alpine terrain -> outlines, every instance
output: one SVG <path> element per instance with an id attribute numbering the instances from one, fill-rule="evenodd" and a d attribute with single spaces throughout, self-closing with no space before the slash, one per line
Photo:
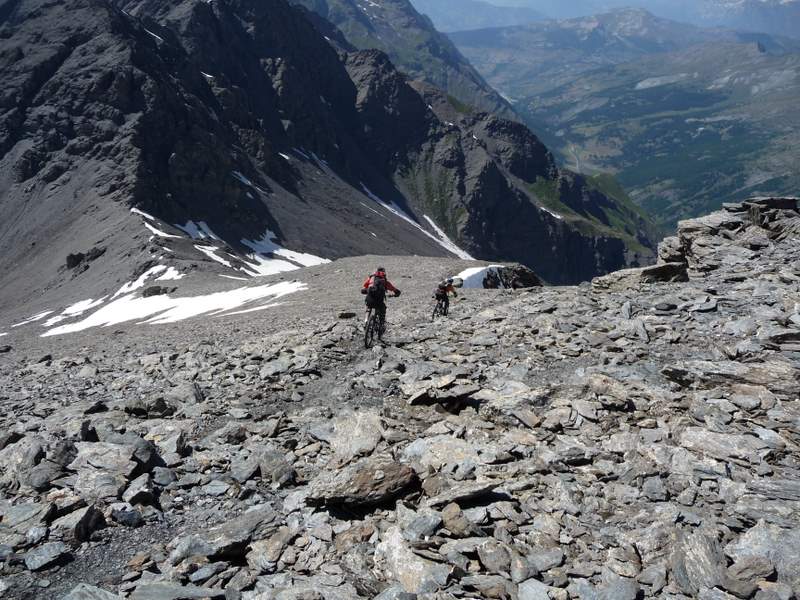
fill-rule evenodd
<path id="1" fill-rule="evenodd" d="M 590 17 L 450 34 L 455 43 L 495 87 L 514 100 L 514 107 L 564 162 L 582 173 L 612 172 L 634 200 L 666 227 L 674 227 L 679 219 L 715 210 L 725 198 L 742 198 L 752 194 L 788 194 L 800 186 L 800 103 L 800 43 L 791 39 L 716 29 L 702 29 L 653 16 L 641 9 L 626 9 Z"/>
<path id="2" fill-rule="evenodd" d="M 794 600 L 800 593 L 800 202 L 793 194 L 746 195 L 747 187 L 710 186 L 705 203 L 687 195 L 688 212 L 715 205 L 719 210 L 681 221 L 666 239 L 611 174 L 567 170 L 522 120 L 536 114 L 531 104 L 507 104 L 449 41 L 406 0 L 0 0 L 0 532 L 0 600 L 642 600 Z M 790 60 L 791 43 L 762 35 L 750 41 L 760 55 Z M 596 77 L 581 42 L 559 75 Z M 750 86 L 771 85 L 763 103 L 776 108 L 790 76 L 769 85 L 760 70 Z M 672 40 L 652 34 L 652 56 L 673 56 Z M 620 33 L 617 55 L 635 61 L 642 53 Z M 740 35 L 720 31 L 712 41 L 732 54 Z M 686 111 L 718 132 L 720 114 Z M 708 180 L 721 180 L 715 161 L 708 160 Z M 732 154 L 743 141 L 725 132 Z M 713 34 L 688 28 L 686 40 Z"/>

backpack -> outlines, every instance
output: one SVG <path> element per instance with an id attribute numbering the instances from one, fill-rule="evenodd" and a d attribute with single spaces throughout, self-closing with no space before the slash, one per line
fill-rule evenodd
<path id="1" fill-rule="evenodd" d="M 384 278 L 373 275 L 371 279 L 370 284 L 367 291 L 369 296 L 377 300 L 382 300 L 385 296 L 386 293 L 385 280 Z"/>

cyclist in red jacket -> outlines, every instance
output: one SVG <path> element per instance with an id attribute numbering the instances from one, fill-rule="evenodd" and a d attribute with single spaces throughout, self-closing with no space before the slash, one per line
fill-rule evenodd
<path id="1" fill-rule="evenodd" d="M 375 309 L 382 322 L 385 322 L 386 308 L 385 299 L 387 291 L 393 292 L 395 296 L 399 296 L 401 292 L 388 279 L 384 267 L 379 267 L 376 271 L 365 280 L 362 287 L 361 293 L 366 295 L 365 303 L 367 308 L 367 315 L 365 318 L 365 324 L 368 317 L 369 309 Z"/>

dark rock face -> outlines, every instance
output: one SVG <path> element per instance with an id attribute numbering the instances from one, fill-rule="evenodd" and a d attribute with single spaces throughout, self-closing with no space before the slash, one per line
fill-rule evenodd
<path id="1" fill-rule="evenodd" d="M 580 176 L 559 171 L 550 152 L 524 125 L 485 113 L 461 114 L 448 97 L 432 87 L 417 83 L 410 87 L 379 51 L 367 51 L 348 55 L 347 69 L 358 89 L 357 108 L 363 122 L 365 141 L 376 148 L 381 171 L 387 173 L 416 212 L 429 215 L 469 252 L 489 260 L 514 260 L 529 265 L 546 280 L 555 283 L 576 282 L 623 266 L 630 260 L 625 241 L 593 230 L 587 219 L 608 220 L 603 211 L 617 204 L 599 191 L 592 190 Z M 568 216 L 544 208 L 553 193 Z M 634 228 L 643 229 L 645 222 L 632 217 Z M 579 218 L 588 229 L 572 221 L 569 214 Z M 423 130 L 413 127 L 413 123 L 424 123 Z M 649 252 L 638 259 L 648 261 Z"/>

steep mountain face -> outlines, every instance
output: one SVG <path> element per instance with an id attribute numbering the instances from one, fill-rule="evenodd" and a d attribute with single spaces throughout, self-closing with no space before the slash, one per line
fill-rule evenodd
<path id="1" fill-rule="evenodd" d="M 409 0 L 383 0 L 379 3 L 368 0 L 290 0 L 295 4 L 304 6 L 338 28 L 350 44 L 359 49 L 378 49 L 386 53 L 397 67 L 415 79 L 420 79 L 438 87 L 466 105 L 509 118 L 516 118 L 508 103 L 489 86 L 446 36 L 437 31 L 430 20 L 416 11 Z"/>
<path id="2" fill-rule="evenodd" d="M 94 299 L 174 267 L 182 276 L 198 269 L 238 277 L 285 270 L 343 256 L 403 252 L 435 256 L 453 254 L 525 260 L 552 281 L 577 281 L 652 255 L 645 221 L 631 214 L 628 232 L 605 230 L 601 220 L 591 228 L 551 215 L 528 183 L 539 180 L 566 187 L 581 210 L 623 206 L 556 169 L 546 149 L 524 127 L 487 114 L 474 113 L 445 94 L 411 88 L 383 54 L 375 51 L 340 56 L 302 12 L 281 0 L 213 2 L 129 0 L 72 0 L 52 7 L 44 0 L 26 0 L 3 4 L 0 49 L 4 84 L 0 120 L 0 271 L 4 301 L 18 303 L 42 293 L 79 289 Z"/>
<path id="3" fill-rule="evenodd" d="M 384 124 L 365 132 L 384 173 L 389 172 L 398 190 L 425 214 L 431 216 L 469 251 L 480 243 L 480 257 L 491 261 L 509 257 L 524 263 L 535 261 L 538 271 L 547 281 L 563 281 L 552 261 L 564 264 L 584 276 L 592 270 L 601 270 L 624 254 L 630 261 L 648 260 L 650 243 L 658 236 L 645 218 L 622 199 L 617 199 L 581 177 L 559 170 L 549 152 L 524 125 L 483 113 L 464 113 L 462 107 L 435 88 L 419 83 L 408 87 L 381 52 L 370 51 L 349 56 L 348 69 L 359 90 L 358 110 L 371 123 Z M 430 112 L 437 116 L 429 133 L 413 132 L 406 124 Z M 549 232 L 540 240 L 530 235 L 531 229 Z"/>
<path id="4" fill-rule="evenodd" d="M 479 0 L 411 0 L 415 8 L 421 13 L 430 18 L 438 31 L 446 32 L 519 25 L 547 18 L 544 14 L 529 7 L 497 6 Z"/>
<path id="5" fill-rule="evenodd" d="M 707 30 L 658 18 L 636 8 L 578 19 L 451 34 L 453 40 L 493 85 L 515 100 L 515 108 L 570 167 L 585 173 L 608 171 L 614 173 L 634 199 L 669 228 L 680 219 L 718 208 L 723 197 L 791 193 L 800 180 L 795 165 L 799 161 L 800 113 L 794 100 L 800 93 L 800 46 L 795 40 L 726 30 Z"/>

